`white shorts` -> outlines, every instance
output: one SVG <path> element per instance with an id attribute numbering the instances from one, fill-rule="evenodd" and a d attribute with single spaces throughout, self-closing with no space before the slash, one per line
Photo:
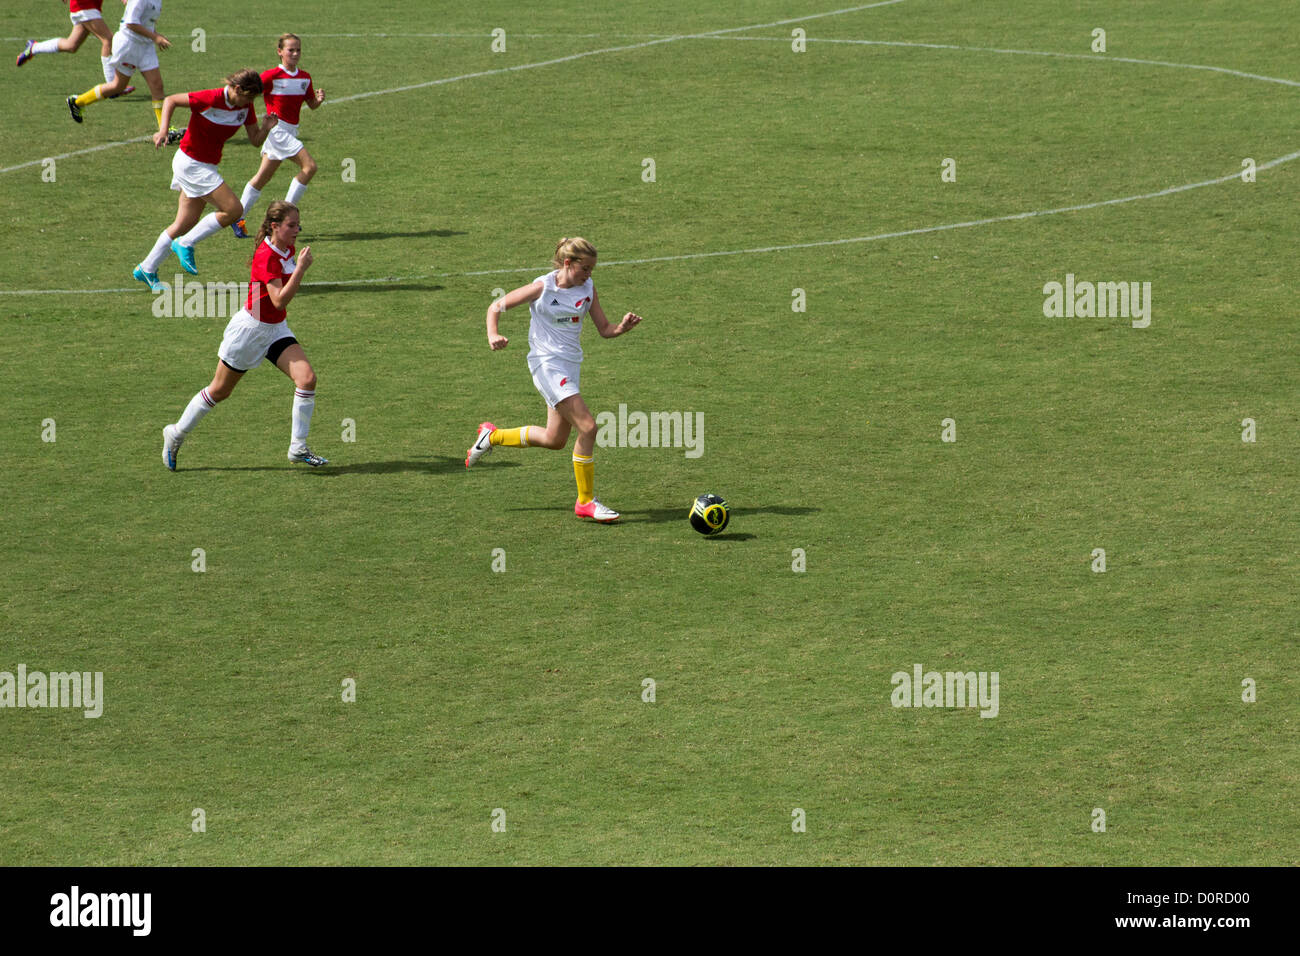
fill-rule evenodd
<path id="1" fill-rule="evenodd" d="M 548 405 L 553 408 L 566 398 L 579 394 L 580 363 L 573 363 L 555 359 L 529 359 L 529 366 L 535 386 Z"/>
<path id="2" fill-rule="evenodd" d="M 270 130 L 261 150 L 261 154 L 271 159 L 281 161 L 289 159 L 303 149 L 304 145 L 297 137 L 299 127 L 295 124 L 290 124 L 280 121 Z"/>
<path id="3" fill-rule="evenodd" d="M 171 189 L 182 192 L 190 198 L 200 198 L 208 196 L 224 183 L 216 165 L 197 161 L 178 148 L 172 161 L 173 173 Z"/>
<path id="4" fill-rule="evenodd" d="M 101 10 L 83 10 L 85 11 L 70 12 L 70 21 L 75 24 L 97 19 L 103 19 Z"/>
<path id="5" fill-rule="evenodd" d="M 120 31 L 114 35 L 109 65 L 115 70 L 129 77 L 137 71 L 143 71 L 160 68 L 155 45 L 141 37 L 141 43 L 126 39 Z"/>
<path id="6" fill-rule="evenodd" d="M 276 342 L 294 336 L 284 320 L 274 324 L 262 322 L 254 317 L 245 309 L 241 308 L 230 320 L 226 328 L 218 352 L 219 358 L 237 371 L 248 371 L 259 365 L 266 356 L 268 351 Z"/>

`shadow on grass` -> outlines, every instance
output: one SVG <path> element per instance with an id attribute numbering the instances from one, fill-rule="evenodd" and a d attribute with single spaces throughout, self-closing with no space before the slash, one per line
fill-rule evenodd
<path id="1" fill-rule="evenodd" d="M 344 282 L 312 284 L 303 284 L 296 295 L 305 296 L 320 294 L 333 294 L 337 292 L 358 293 L 389 293 L 395 291 L 420 291 L 433 292 L 445 290 L 445 286 L 436 284 L 427 284 L 395 281 L 391 282 L 378 281 L 352 284 Z"/>
<path id="2" fill-rule="evenodd" d="M 689 506 L 622 511 L 618 524 L 687 522 Z M 742 509 L 732 509 L 732 521 L 736 520 L 737 515 L 744 516 L 764 514 L 803 516 L 819 512 L 820 508 L 780 506 L 747 506 Z M 757 538 L 754 534 L 729 530 L 717 535 L 705 536 L 712 541 L 747 541 Z M 539 511 L 551 512 L 556 510 L 554 506 L 542 507 L 527 507 L 507 508 L 503 510 L 522 512 Z"/>
<path id="3" fill-rule="evenodd" d="M 216 472 L 295 471 L 322 478 L 349 475 L 379 475 L 409 472 L 423 472 L 429 474 L 452 474 L 465 472 L 464 458 L 459 457 L 443 456 L 438 458 L 397 461 L 367 462 L 330 464 L 319 468 L 292 465 L 288 462 L 275 465 L 221 467 L 213 466 L 186 467 L 177 472 Z M 491 467 L 520 467 L 518 462 L 495 462 Z"/>
<path id="4" fill-rule="evenodd" d="M 401 232 L 378 231 L 368 232 L 308 233 L 304 230 L 295 242 L 299 246 L 316 241 L 367 241 L 403 238 L 448 237 L 469 235 L 467 232 L 447 229 L 430 229 L 426 230 Z"/>

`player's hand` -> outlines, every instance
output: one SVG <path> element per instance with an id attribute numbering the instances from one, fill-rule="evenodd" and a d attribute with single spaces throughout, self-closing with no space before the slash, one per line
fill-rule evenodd
<path id="1" fill-rule="evenodd" d="M 642 318 L 638 315 L 629 312 L 625 314 L 617 329 L 618 334 L 622 334 L 629 331 L 641 322 Z"/>
<path id="2" fill-rule="evenodd" d="M 155 42 L 159 49 L 165 50 L 171 48 L 171 42 L 165 35 L 157 34 L 155 40 Z"/>
<path id="3" fill-rule="evenodd" d="M 310 246 L 306 246 L 298 253 L 297 260 L 297 269 L 304 270 L 311 265 L 314 259 Z"/>
<path id="4" fill-rule="evenodd" d="M 500 350 L 505 348 L 508 343 L 508 338 L 499 334 L 489 334 L 488 338 L 491 351 Z"/>
<path id="5" fill-rule="evenodd" d="M 315 100 L 317 104 L 322 103 L 325 97 L 324 91 L 318 88 L 315 92 Z"/>
<path id="6" fill-rule="evenodd" d="M 153 137 L 153 142 L 156 149 L 161 148 L 167 140 L 168 130 L 164 129 L 160 129 Z"/>

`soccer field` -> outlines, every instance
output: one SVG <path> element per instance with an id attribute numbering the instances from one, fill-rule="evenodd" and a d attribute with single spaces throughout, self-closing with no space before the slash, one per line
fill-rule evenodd
<path id="1" fill-rule="evenodd" d="M 0 146 L 0 444 L 5 505 L 0 523 L 0 865 L 684 865 L 1300 865 L 1297 663 L 1300 471 L 1292 240 L 1300 231 L 1295 7 L 1237 1 L 906 0 L 845 6 L 806 0 L 473 5 L 317 0 L 307 23 L 300 4 L 163 0 L 161 70 L 168 93 L 216 88 L 235 69 L 274 67 L 276 36 L 295 31 L 324 106 L 304 114 L 300 136 L 320 168 L 302 202 L 302 236 L 316 258 L 287 318 L 319 376 L 310 445 L 331 464 L 313 470 L 286 460 L 293 383 L 265 363 L 187 437 L 174 473 L 160 459 L 161 431 L 211 379 L 228 313 L 202 283 L 246 282 L 253 243 L 224 231 L 196 247 L 200 273 L 164 300 L 130 276 L 177 209 L 147 92 L 93 105 L 73 124 L 64 100 L 101 80 L 98 44 L 0 69 L 5 137 Z M 483 317 L 492 298 L 543 275 L 563 236 L 586 236 L 600 252 L 593 278 L 607 316 L 640 313 L 642 325 L 615 339 L 585 330 L 582 396 L 598 418 L 595 496 L 623 514 L 612 526 L 577 519 L 571 450 L 498 448 L 468 471 L 463 460 L 479 423 L 542 426 L 547 412 L 526 368 L 528 309 L 504 314 L 505 351 L 489 351 Z M 66 10 L 47 0 L 11 0 L 0 11 L 4 49 L 70 32 Z M 686 521 L 692 499 L 708 491 L 726 496 L 733 517 L 722 535 L 702 538 Z M 237 193 L 260 162 L 242 133 L 227 144 L 220 170 Z M 103 678 L 93 705 L 73 706 L 70 672 Z M 285 195 L 294 166 L 283 164 L 249 221 Z"/>

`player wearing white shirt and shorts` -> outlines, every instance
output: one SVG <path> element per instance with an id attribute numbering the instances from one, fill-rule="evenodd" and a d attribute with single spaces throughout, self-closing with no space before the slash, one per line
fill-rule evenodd
<path id="1" fill-rule="evenodd" d="M 129 91 L 129 79 L 138 70 L 145 79 L 150 91 L 157 126 L 162 129 L 162 108 L 165 95 L 157 53 L 157 49 L 169 49 L 169 39 L 155 30 L 161 11 L 162 0 L 129 0 L 119 28 L 113 38 L 112 53 L 105 70 L 108 82 L 93 87 L 81 95 L 68 97 L 67 104 L 73 120 L 82 123 L 82 109 L 98 100 L 117 97 Z"/>
<path id="2" fill-rule="evenodd" d="M 494 351 L 505 348 L 509 340 L 498 332 L 499 313 L 519 304 L 529 303 L 531 316 L 527 362 L 536 387 L 548 405 L 547 425 L 500 429 L 490 422 L 483 422 L 465 460 L 468 469 L 494 446 L 564 448 L 573 427 L 579 431 L 572 456 L 578 491 L 574 514 L 603 523 L 618 521 L 619 514 L 594 499 L 594 448 L 597 429 L 595 420 L 580 394 L 579 381 L 583 354 L 579 343 L 584 318 L 589 315 L 603 338 L 620 336 L 640 323 L 641 317 L 629 311 L 616 326 L 606 319 L 590 276 L 596 264 L 596 250 L 585 238 L 562 238 L 556 248 L 554 260 L 555 270 L 507 294 L 490 306 L 486 317 L 489 346 Z"/>

